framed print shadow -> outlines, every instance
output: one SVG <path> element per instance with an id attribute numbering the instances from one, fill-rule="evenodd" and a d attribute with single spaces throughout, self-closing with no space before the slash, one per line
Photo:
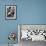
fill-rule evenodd
<path id="1" fill-rule="evenodd" d="M 8 20 L 16 20 L 16 5 L 5 5 L 5 19 Z"/>

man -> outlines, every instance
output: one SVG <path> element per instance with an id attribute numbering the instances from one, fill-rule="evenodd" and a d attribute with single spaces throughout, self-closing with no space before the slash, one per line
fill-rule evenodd
<path id="1" fill-rule="evenodd" d="M 7 8 L 7 17 L 14 17 L 15 9 L 14 7 L 11 7 Z"/>

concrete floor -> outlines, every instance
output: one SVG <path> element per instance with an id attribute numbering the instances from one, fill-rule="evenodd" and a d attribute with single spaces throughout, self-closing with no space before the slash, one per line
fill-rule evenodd
<path id="1" fill-rule="evenodd" d="M 35 41 L 27 40 L 29 41 L 23 40 L 20 41 L 20 46 L 46 46 L 46 42 L 44 41 Z"/>
<path id="2" fill-rule="evenodd" d="M 8 46 L 8 44 L 0 44 L 0 46 Z M 9 45 L 12 46 L 18 46 L 18 44 L 13 44 L 15 45 Z"/>
<path id="3" fill-rule="evenodd" d="M 46 42 L 44 41 L 36 41 L 32 42 L 31 40 L 25 41 L 27 40 L 21 40 L 19 44 L 12 45 L 15 46 L 46 46 Z M 0 46 L 8 46 L 8 44 L 0 44 Z M 11 46 L 11 45 L 10 44 L 10 46 Z"/>

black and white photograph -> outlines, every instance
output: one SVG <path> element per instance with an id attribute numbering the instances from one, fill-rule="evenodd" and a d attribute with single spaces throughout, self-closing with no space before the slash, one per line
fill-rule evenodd
<path id="1" fill-rule="evenodd" d="M 34 46 L 34 44 L 38 45 L 36 44 L 40 45 L 43 44 L 44 41 L 46 44 L 46 25 L 41 25 L 37 24 L 39 25 L 35 24 L 19 24 L 18 27 L 18 41 L 20 44 L 20 46 L 31 46 L 33 43 L 33 46 Z"/>
<path id="2" fill-rule="evenodd" d="M 5 5 L 5 19 L 8 19 L 13 20 L 11 19 L 15 20 L 16 18 L 16 5 Z"/>

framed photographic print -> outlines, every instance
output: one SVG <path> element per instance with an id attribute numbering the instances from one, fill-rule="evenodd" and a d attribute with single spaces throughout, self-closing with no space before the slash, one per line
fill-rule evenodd
<path id="1" fill-rule="evenodd" d="M 16 18 L 16 5 L 5 5 L 5 19 L 8 20 L 15 20 Z"/>

